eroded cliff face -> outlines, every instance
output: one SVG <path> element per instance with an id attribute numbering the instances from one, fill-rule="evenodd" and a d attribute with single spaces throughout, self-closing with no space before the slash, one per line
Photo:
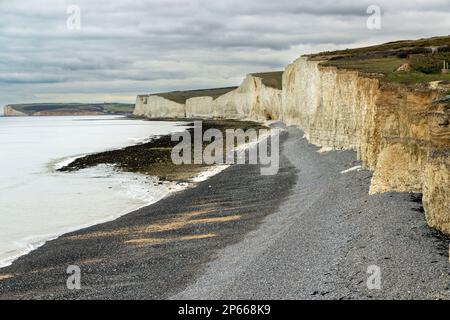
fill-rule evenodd
<path id="1" fill-rule="evenodd" d="M 264 85 L 261 78 L 251 75 L 247 75 L 242 84 L 237 89 L 219 97 L 213 101 L 213 111 L 215 117 L 246 119 L 259 120 L 274 119 L 278 119 L 282 102 L 282 91 L 274 88 L 269 87 Z"/>
<path id="2" fill-rule="evenodd" d="M 206 119 L 214 117 L 213 98 L 208 96 L 203 97 L 197 97 L 186 100 L 186 118 L 204 118 Z"/>
<path id="3" fill-rule="evenodd" d="M 450 196 L 449 192 L 450 144 L 449 109 L 447 104 L 433 104 L 440 94 L 438 90 L 429 88 L 413 89 L 400 85 L 380 83 L 379 79 L 360 74 L 356 71 L 340 70 L 334 67 L 321 67 L 319 61 L 309 61 L 307 57 L 302 57 L 286 68 L 283 80 L 283 99 L 280 118 L 288 123 L 298 125 L 304 129 L 310 142 L 331 149 L 352 149 L 356 151 L 364 166 L 374 172 L 370 193 L 393 192 L 422 192 L 428 224 L 450 235 Z"/>
<path id="4" fill-rule="evenodd" d="M 332 68 L 325 68 L 320 66 L 320 61 L 308 61 L 307 57 L 302 57 L 287 67 L 283 79 L 283 102 L 281 114 L 281 119 L 289 123 L 302 127 L 311 143 L 333 149 L 355 149 L 358 153 L 359 157 L 368 161 L 373 150 L 372 146 L 366 142 L 368 136 L 372 141 L 377 130 L 374 120 L 374 106 L 377 98 L 379 85 L 377 80 L 373 79 L 360 77 L 356 71 L 343 71 Z"/>
<path id="5" fill-rule="evenodd" d="M 14 109 L 13 107 L 9 106 L 5 106 L 4 109 L 4 116 L 26 116 L 28 115 L 24 113 Z"/>
<path id="6" fill-rule="evenodd" d="M 136 116 L 142 116 L 150 118 L 186 118 L 186 111 L 185 104 L 181 104 L 159 96 L 153 95 L 144 95 L 137 97 L 135 108 L 133 114 Z"/>
<path id="7" fill-rule="evenodd" d="M 423 201 L 428 225 L 450 235 L 450 150 L 449 103 L 433 103 L 442 93 L 436 88 L 411 89 L 401 85 L 388 84 L 375 77 L 361 74 L 357 71 L 344 70 L 329 66 L 322 66 L 320 61 L 315 61 L 305 57 L 301 57 L 285 69 L 282 90 L 265 86 L 260 78 L 250 75 L 246 77 L 240 87 L 215 99 L 208 97 L 198 97 L 187 100 L 185 106 L 158 99 L 138 98 L 135 114 L 153 117 L 170 116 L 181 117 L 185 114 L 189 117 L 213 117 L 256 120 L 277 119 L 302 128 L 311 143 L 333 150 L 351 149 L 356 151 L 365 168 L 374 171 L 370 192 L 377 193 L 393 191 L 423 193 Z"/>
<path id="8" fill-rule="evenodd" d="M 261 78 L 252 75 L 248 75 L 240 86 L 234 90 L 215 98 L 208 96 L 202 96 L 190 98 L 186 100 L 185 104 L 177 103 L 161 96 L 153 95 L 142 95 L 137 97 L 134 113 L 134 115 L 152 118 L 172 117 L 173 118 L 214 118 L 266 120 L 267 119 L 278 119 L 282 101 L 282 90 L 280 90 L 264 85 Z"/>
<path id="9" fill-rule="evenodd" d="M 450 235 L 450 133 L 449 125 L 450 119 L 450 106 L 447 102 L 446 104 L 434 104 L 431 109 L 427 111 L 427 120 L 428 128 L 427 133 L 429 141 L 427 153 L 427 161 L 425 164 L 425 169 L 422 176 L 423 186 L 423 201 L 429 225 Z"/>

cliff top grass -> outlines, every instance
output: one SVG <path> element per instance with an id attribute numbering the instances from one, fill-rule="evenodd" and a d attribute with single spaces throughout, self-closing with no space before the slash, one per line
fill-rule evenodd
<path id="1" fill-rule="evenodd" d="M 351 56 L 356 55 L 385 52 L 394 51 L 401 51 L 419 49 L 424 49 L 428 51 L 428 47 L 445 47 L 450 45 L 450 35 L 448 36 L 444 36 L 436 37 L 414 40 L 403 40 L 385 43 L 383 44 L 365 47 L 341 50 L 320 52 L 321 53 L 309 55 L 312 58 L 316 59 L 322 57 L 349 55 Z"/>
<path id="2" fill-rule="evenodd" d="M 450 62 L 450 36 L 444 37 L 437 37 L 426 39 L 399 41 L 373 46 L 362 48 L 341 50 L 330 52 L 325 52 L 307 56 L 313 60 L 325 61 L 321 65 L 328 66 L 333 66 L 342 69 L 356 70 L 368 74 L 378 75 L 384 80 L 399 83 L 406 85 L 414 85 L 436 81 L 450 81 L 450 73 L 442 73 L 444 61 Z"/>
<path id="3" fill-rule="evenodd" d="M 265 86 L 281 90 L 282 88 L 282 81 L 283 71 L 277 71 L 273 72 L 255 73 L 251 75 L 262 79 L 262 82 Z"/>
<path id="4" fill-rule="evenodd" d="M 222 88 L 204 89 L 195 90 L 181 91 L 177 91 L 162 93 L 150 94 L 155 96 L 159 96 L 177 103 L 185 104 L 187 100 L 191 98 L 208 96 L 214 99 L 218 98 L 218 97 L 231 91 L 236 89 L 238 87 L 226 87 Z"/>
<path id="5" fill-rule="evenodd" d="M 75 112 L 96 112 L 110 114 L 121 114 L 132 113 L 134 109 L 134 104 L 114 103 L 46 103 L 34 103 L 32 104 L 13 104 L 7 105 L 16 110 L 22 112 L 26 114 L 31 115 L 38 112 L 54 112 L 58 111 Z"/>

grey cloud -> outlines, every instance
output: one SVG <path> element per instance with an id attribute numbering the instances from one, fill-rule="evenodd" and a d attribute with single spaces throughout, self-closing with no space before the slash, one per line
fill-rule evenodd
<path id="1" fill-rule="evenodd" d="M 450 0 L 377 1 L 383 12 L 382 31 L 371 31 L 366 28 L 366 7 L 375 1 L 370 0 L 359 2 L 351 0 L 282 0 L 276 1 L 246 0 L 209 1 L 205 0 L 144 0 L 134 1 L 78 0 L 72 1 L 50 0 L 22 1 L 18 0 L 0 1 L 0 100 L 0 104 L 29 101 L 34 101 L 36 94 L 93 93 L 136 93 L 227 85 L 236 85 L 245 73 L 280 69 L 301 54 L 336 48 L 344 48 L 393 40 L 447 34 L 450 29 Z M 80 5 L 82 16 L 82 29 L 77 31 L 66 30 L 66 4 Z"/>

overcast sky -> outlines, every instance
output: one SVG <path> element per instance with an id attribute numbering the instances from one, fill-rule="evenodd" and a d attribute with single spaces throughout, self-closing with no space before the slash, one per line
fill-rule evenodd
<path id="1" fill-rule="evenodd" d="M 306 1 L 302 0 L 119 0 L 0 0 L 0 104 L 32 102 L 83 102 L 122 101 L 134 102 L 135 94 L 173 90 L 238 85 L 246 73 L 281 69 L 302 54 L 332 49 L 352 47 L 401 39 L 409 39 L 450 34 L 450 0 L 381 0 L 377 1 L 325 0 Z M 368 15 L 366 11 L 370 4 L 378 4 L 382 11 L 381 30 L 369 30 L 366 25 Z M 78 5 L 81 10 L 81 30 L 67 29 L 68 5 Z"/>

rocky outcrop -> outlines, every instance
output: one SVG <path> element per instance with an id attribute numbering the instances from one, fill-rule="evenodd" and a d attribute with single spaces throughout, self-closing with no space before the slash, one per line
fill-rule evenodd
<path id="1" fill-rule="evenodd" d="M 374 171 L 370 193 L 397 192 L 423 193 L 423 201 L 427 221 L 429 225 L 445 233 L 450 234 L 450 151 L 449 103 L 445 101 L 435 102 L 443 94 L 435 84 L 427 87 L 412 88 L 398 84 L 384 82 L 378 77 L 354 71 L 323 65 L 321 60 L 317 60 L 303 56 L 287 67 L 283 74 L 282 87 L 278 88 L 266 85 L 263 78 L 249 74 L 238 88 L 214 99 L 210 97 L 195 97 L 186 101 L 186 116 L 191 117 L 215 117 L 262 120 L 267 119 L 277 119 L 302 128 L 310 142 L 328 149 L 338 150 L 351 149 L 356 151 L 365 168 Z M 152 102 L 145 108 L 157 110 L 164 107 Z M 137 103 L 136 108 L 139 112 L 152 115 L 152 111 L 144 110 Z"/>
<path id="2" fill-rule="evenodd" d="M 27 114 L 23 112 L 19 111 L 15 109 L 11 106 L 8 105 L 4 107 L 4 116 L 27 116 Z"/>

